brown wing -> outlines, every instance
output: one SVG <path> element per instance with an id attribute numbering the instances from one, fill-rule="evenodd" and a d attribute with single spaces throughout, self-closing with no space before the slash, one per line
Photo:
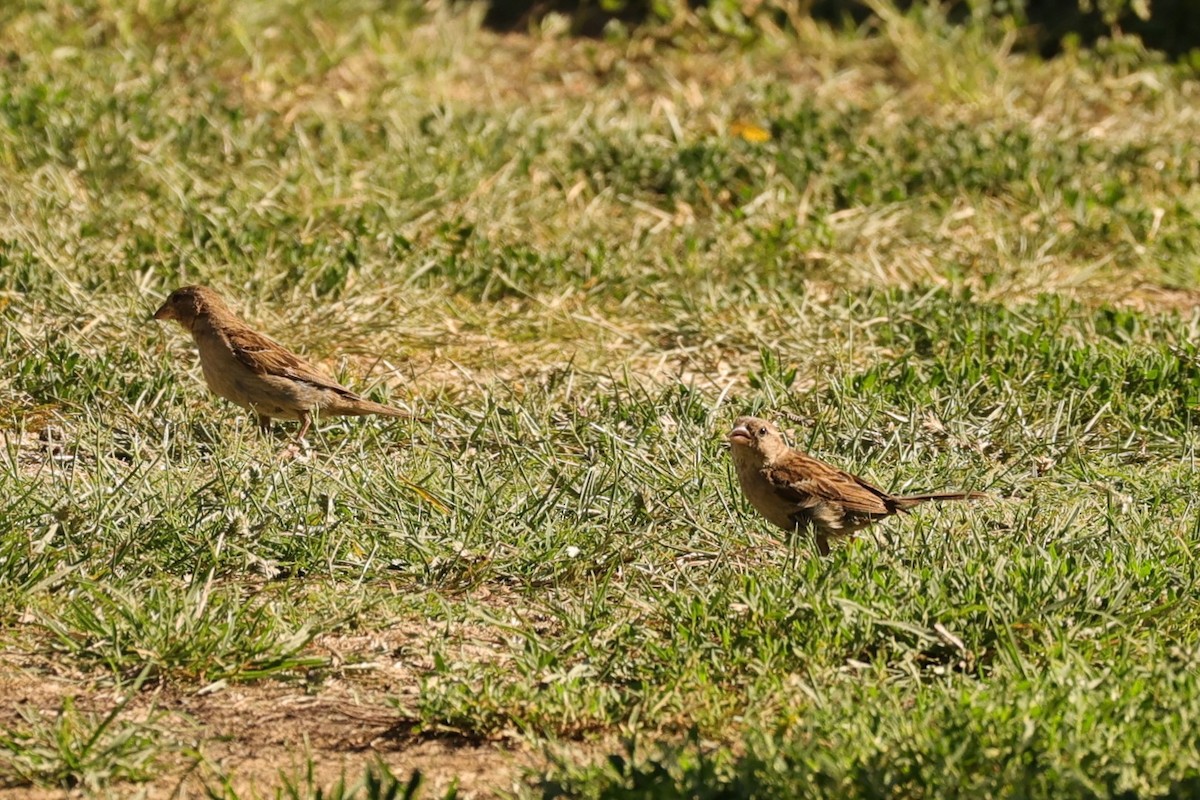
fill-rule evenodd
<path id="1" fill-rule="evenodd" d="M 891 496 L 858 477 L 799 452 L 794 451 L 763 471 L 780 496 L 803 507 L 811 507 L 821 503 L 836 503 L 849 515 L 886 516 L 895 512 L 896 508 Z"/>
<path id="2" fill-rule="evenodd" d="M 224 331 L 236 359 L 257 374 L 279 376 L 306 383 L 333 391 L 353 400 L 361 399 L 358 395 L 337 383 L 273 340 L 245 326 Z"/>

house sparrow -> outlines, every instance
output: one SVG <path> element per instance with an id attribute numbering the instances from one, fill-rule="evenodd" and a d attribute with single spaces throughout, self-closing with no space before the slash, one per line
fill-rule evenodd
<path id="1" fill-rule="evenodd" d="M 788 531 L 801 530 L 811 532 L 822 555 L 829 553 L 829 539 L 848 535 L 874 522 L 928 501 L 979 499 L 987 496 L 978 492 L 949 492 L 902 496 L 888 494 L 860 478 L 789 447 L 776 427 L 768 421 L 752 417 L 738 418 L 728 436 L 733 460 L 741 487 L 748 500 L 768 521 Z"/>
<path id="2" fill-rule="evenodd" d="M 232 312 L 217 292 L 202 286 L 185 286 L 173 291 L 152 317 L 157 320 L 175 320 L 192 335 L 197 347 L 205 382 L 214 393 L 257 414 L 259 425 L 264 431 L 269 430 L 272 418 L 298 419 L 301 423 L 296 441 L 302 440 L 312 424 L 312 414 L 332 416 L 374 414 L 395 417 L 410 417 L 407 412 L 370 401 L 345 388 L 275 341 L 256 332 Z"/>

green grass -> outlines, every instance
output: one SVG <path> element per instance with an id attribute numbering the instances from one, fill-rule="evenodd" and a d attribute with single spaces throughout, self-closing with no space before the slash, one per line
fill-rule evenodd
<path id="1" fill-rule="evenodd" d="M 0 786 L 38 785 L 95 790 L 116 781 L 146 781 L 152 778 L 158 765 L 156 761 L 165 744 L 173 738 L 167 727 L 162 725 L 152 709 L 144 720 L 134 722 L 118 719 L 141 685 L 142 674 L 134 684 L 133 689 L 104 716 L 81 713 L 70 696 L 64 698 L 53 716 L 35 711 L 22 711 L 21 725 L 0 730 Z"/>
<path id="2" fill-rule="evenodd" d="M 45 2 L 0 11 L 0 291 L 0 642 L 14 704 L 0 719 L 0 787 L 122 792 L 141 781 L 166 792 L 182 782 L 218 797 L 391 797 L 465 792 L 578 797 L 1187 796 L 1195 792 L 1200 508 L 1193 415 L 1200 409 L 1200 223 L 1193 78 L 1122 41 L 1046 63 L 1010 54 L 1002 31 L 947 27 L 927 12 L 891 17 L 872 35 L 814 29 L 739 45 L 681 28 L 652 39 L 585 41 L 481 32 L 477 10 L 369 2 Z M 190 281 L 213 284 L 249 319 L 374 398 L 411 407 L 419 420 L 323 420 L 307 459 L 279 461 L 284 433 L 265 439 L 248 416 L 207 394 L 185 334 L 148 318 L 168 290 Z M 959 487 L 988 491 L 993 502 L 918 510 L 820 558 L 806 541 L 780 547 L 738 493 L 722 437 L 743 412 L 779 419 L 795 444 L 900 492 Z M 323 731 L 337 702 L 384 721 L 366 740 Z M 267 734 L 250 722 L 301 702 L 300 727 Z M 222 694 L 247 705 L 245 726 L 216 716 Z"/>

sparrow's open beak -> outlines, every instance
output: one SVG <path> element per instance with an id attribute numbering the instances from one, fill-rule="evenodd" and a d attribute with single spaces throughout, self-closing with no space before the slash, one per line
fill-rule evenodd
<path id="1" fill-rule="evenodd" d="M 167 320 L 178 319 L 174 311 L 168 303 L 164 303 L 153 315 L 154 320 Z"/>
<path id="2" fill-rule="evenodd" d="M 748 428 L 742 424 L 734 428 L 728 435 L 728 441 L 733 444 L 749 445 L 752 441 L 752 437 Z"/>

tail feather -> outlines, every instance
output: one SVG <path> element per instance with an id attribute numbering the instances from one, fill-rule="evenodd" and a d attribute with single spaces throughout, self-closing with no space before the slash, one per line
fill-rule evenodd
<path id="1" fill-rule="evenodd" d="M 938 492 L 896 497 L 892 498 L 904 508 L 908 508 L 924 502 L 933 502 L 986 499 L 987 495 L 981 492 L 971 491 L 969 492 Z"/>
<path id="2" fill-rule="evenodd" d="M 371 413 L 389 417 L 404 418 L 412 418 L 413 415 L 409 412 L 394 407 L 388 406 L 370 401 L 363 401 L 366 413 Z"/>
<path id="3" fill-rule="evenodd" d="M 919 502 L 934 501 L 966 500 L 985 499 L 987 495 L 981 492 L 972 491 L 968 492 L 939 492 L 905 496 L 898 499 L 911 500 Z"/>
<path id="4" fill-rule="evenodd" d="M 383 416 L 401 418 L 413 418 L 412 414 L 407 411 L 378 403 L 362 398 L 357 398 L 352 401 L 327 408 L 324 413 L 347 416 L 357 416 L 369 414 L 375 414 Z"/>

